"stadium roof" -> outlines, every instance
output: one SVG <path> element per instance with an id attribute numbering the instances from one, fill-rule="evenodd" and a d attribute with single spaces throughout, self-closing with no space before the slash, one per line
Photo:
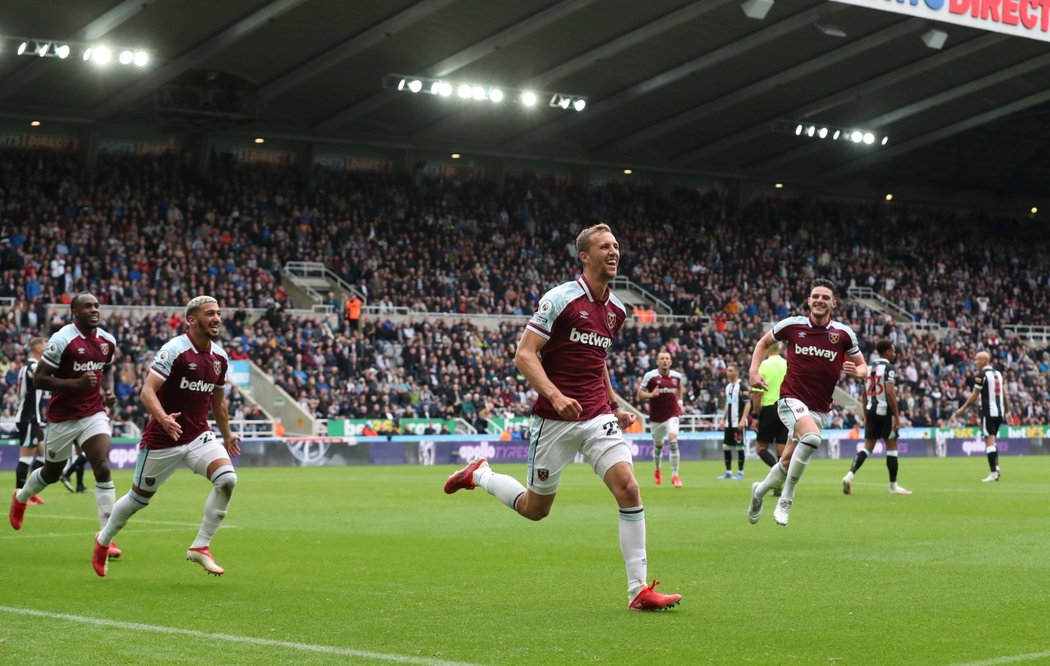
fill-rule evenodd
<path id="1" fill-rule="evenodd" d="M 739 0 L 384 0 L 380 2 L 333 0 L 68 0 L 7 0 L 0 11 L 0 33 L 6 36 L 0 63 L 0 110 L 7 116 L 110 122 L 141 120 L 175 129 L 227 130 L 494 155 L 508 155 L 732 176 L 759 181 L 791 181 L 827 188 L 858 179 L 879 190 L 920 183 L 947 194 L 976 189 L 1000 198 L 1045 194 L 1050 177 L 1050 134 L 1048 130 L 1050 51 L 1047 43 L 831 2 L 811 0 L 779 0 L 762 21 L 746 17 Z M 392 73 L 573 93 L 587 97 L 586 111 L 466 103 L 456 98 L 399 92 L 383 82 Z M 11 35 L 147 48 L 153 59 L 146 68 L 96 68 L 52 58 L 17 57 Z M 890 135 L 888 144 L 867 146 L 794 136 L 797 122 L 868 128 Z M 928 49 L 921 36 L 934 26 L 948 34 L 942 50 Z"/>

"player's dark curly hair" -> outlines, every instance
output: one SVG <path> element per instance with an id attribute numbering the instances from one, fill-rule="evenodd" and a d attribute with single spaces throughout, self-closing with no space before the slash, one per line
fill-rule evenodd
<path id="1" fill-rule="evenodd" d="M 882 357 L 885 353 L 887 351 L 894 346 L 893 342 L 888 339 L 882 339 L 877 342 L 875 349 Z"/>
<path id="2" fill-rule="evenodd" d="M 820 287 L 826 288 L 830 290 L 833 298 L 837 298 L 837 288 L 834 282 L 825 278 L 816 278 L 811 285 L 811 293 L 813 288 Z"/>

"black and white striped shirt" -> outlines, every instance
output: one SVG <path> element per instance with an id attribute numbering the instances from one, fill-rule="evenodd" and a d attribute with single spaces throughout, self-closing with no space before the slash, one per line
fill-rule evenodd
<path id="1" fill-rule="evenodd" d="M 981 391 L 981 417 L 1002 417 L 1006 414 L 1005 397 L 1005 386 L 1002 374 L 989 364 L 982 369 L 975 379 L 975 388 Z"/>
<path id="2" fill-rule="evenodd" d="M 43 424 L 44 420 L 42 415 L 41 402 L 43 392 L 38 390 L 34 387 L 33 380 L 38 363 L 38 359 L 30 358 L 20 370 L 17 379 L 17 392 L 18 410 L 16 414 L 16 423 L 28 423 Z"/>
<path id="3" fill-rule="evenodd" d="M 736 428 L 740 426 L 744 406 L 745 396 L 748 392 L 742 388 L 740 380 L 726 384 L 725 391 L 726 406 L 725 409 L 725 426 L 728 428 Z"/>

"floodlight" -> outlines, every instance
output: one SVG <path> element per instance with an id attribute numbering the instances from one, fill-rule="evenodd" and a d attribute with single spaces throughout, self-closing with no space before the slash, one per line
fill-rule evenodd
<path id="1" fill-rule="evenodd" d="M 92 60 L 99 65 L 106 65 L 112 60 L 112 52 L 107 46 L 97 46 L 92 53 Z"/>
<path id="2" fill-rule="evenodd" d="M 468 84 L 460 84 L 457 90 L 457 94 L 460 98 L 469 99 L 472 94 L 472 87 Z"/>
<path id="3" fill-rule="evenodd" d="M 855 130 L 850 133 L 850 139 L 855 143 L 860 143 L 863 138 L 862 132 Z"/>
<path id="4" fill-rule="evenodd" d="M 135 65 L 139 67 L 143 67 L 147 65 L 149 61 L 149 55 L 144 51 L 135 51 L 133 61 Z"/>
<path id="5" fill-rule="evenodd" d="M 119 55 L 118 60 L 122 65 L 128 65 L 132 63 L 134 58 L 134 54 L 129 50 L 122 50 Z"/>
<path id="6" fill-rule="evenodd" d="M 865 132 L 863 136 L 863 140 L 865 144 L 870 145 L 874 143 L 875 137 L 873 133 L 869 132 Z"/>
<path id="7" fill-rule="evenodd" d="M 63 44 L 58 46 L 54 49 L 54 53 L 61 59 L 65 59 L 69 56 L 70 52 L 70 48 L 68 44 Z"/>
<path id="8" fill-rule="evenodd" d="M 17 55 L 24 55 L 27 50 L 28 46 L 28 42 L 24 41 L 20 43 L 20 44 L 17 50 Z"/>
<path id="9" fill-rule="evenodd" d="M 527 90 L 522 93 L 521 98 L 521 102 L 526 106 L 531 107 L 536 105 L 537 101 L 537 97 L 535 93 Z"/>
<path id="10" fill-rule="evenodd" d="M 500 103 L 504 98 L 504 94 L 500 88 L 494 88 L 489 91 L 489 98 L 492 102 L 496 103 Z"/>
<path id="11" fill-rule="evenodd" d="M 422 89 L 422 82 L 418 80 L 412 80 L 408 85 L 409 90 L 414 93 L 419 93 Z"/>
<path id="12" fill-rule="evenodd" d="M 823 139 L 827 137 L 828 133 L 828 128 L 824 127 L 823 127 L 818 130 L 818 135 L 820 139 Z"/>
<path id="13" fill-rule="evenodd" d="M 573 101 L 573 107 L 577 112 L 583 111 L 586 107 L 586 100 L 580 98 Z"/>
<path id="14" fill-rule="evenodd" d="M 471 88 L 471 95 L 474 100 L 480 101 L 486 99 L 487 95 L 483 86 L 476 85 Z"/>

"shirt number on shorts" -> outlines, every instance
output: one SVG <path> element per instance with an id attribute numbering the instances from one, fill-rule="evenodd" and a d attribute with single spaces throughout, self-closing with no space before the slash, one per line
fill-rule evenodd
<path id="1" fill-rule="evenodd" d="M 609 421 L 602 425 L 605 431 L 605 436 L 610 437 L 620 434 L 620 430 L 617 421 Z"/>

